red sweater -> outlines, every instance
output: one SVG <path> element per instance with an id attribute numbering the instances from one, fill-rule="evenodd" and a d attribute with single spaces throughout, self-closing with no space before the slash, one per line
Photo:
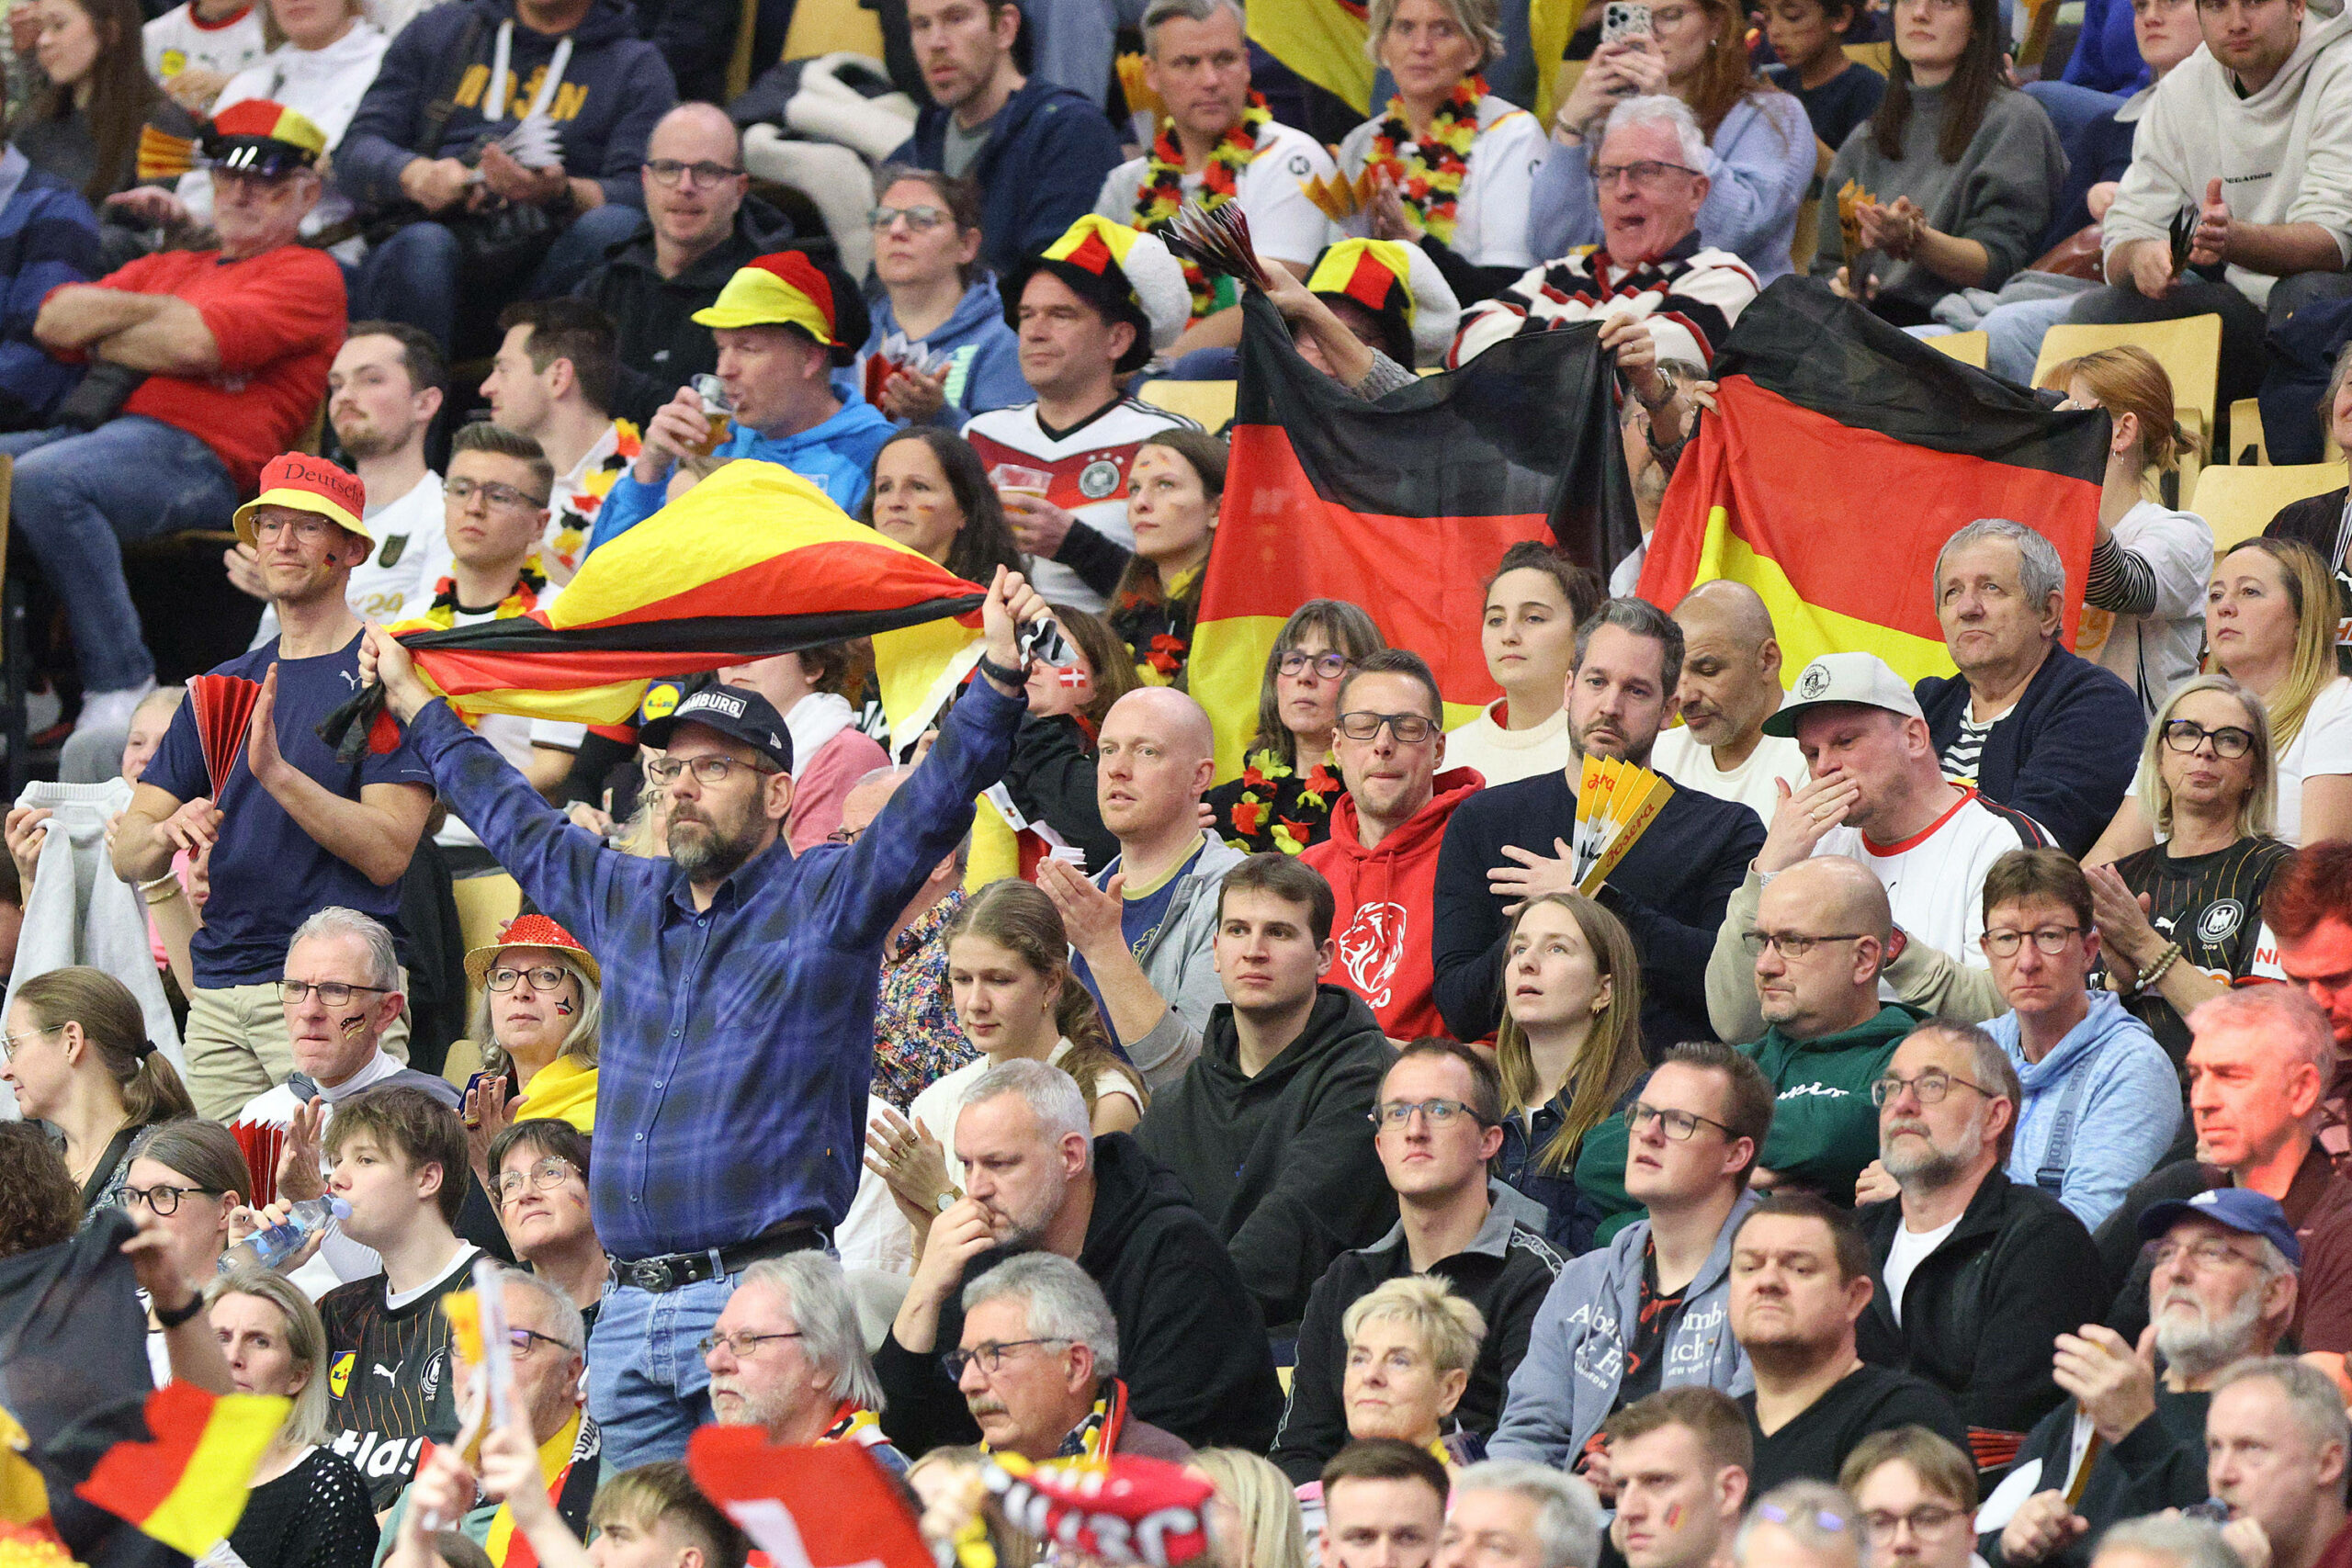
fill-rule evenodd
<path id="1" fill-rule="evenodd" d="M 1372 1006 L 1386 1035 L 1400 1040 L 1449 1032 L 1434 1001 L 1430 923 L 1439 854 L 1447 823 L 1456 806 L 1485 785 L 1483 776 L 1472 768 L 1458 768 L 1437 774 L 1431 800 L 1372 850 L 1362 845 L 1353 795 L 1342 795 L 1332 811 L 1329 839 L 1302 852 L 1298 858 L 1325 876 L 1334 890 L 1338 966 L 1327 978 L 1361 995 Z"/>

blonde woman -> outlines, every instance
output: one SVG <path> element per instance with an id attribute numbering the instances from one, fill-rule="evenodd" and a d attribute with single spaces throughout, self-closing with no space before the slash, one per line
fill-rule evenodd
<path id="1" fill-rule="evenodd" d="M 1208 1505 L 1211 1562 L 1215 1568 L 1307 1568 L 1302 1515 L 1292 1485 L 1281 1471 L 1262 1456 L 1234 1449 L 1208 1449 L 1196 1451 L 1185 1469 L 1216 1489 Z"/>
<path id="2" fill-rule="evenodd" d="M 1613 1116 L 1642 1078 L 1644 1061 L 1639 1020 L 1642 998 L 1638 955 L 1623 922 L 1594 900 L 1577 893 L 1539 897 L 1524 905 L 1507 930 L 1503 975 L 1504 1020 L 1498 1035 L 1497 1058 L 1503 1088 L 1504 1143 L 1493 1167 L 1498 1179 L 1545 1206 L 1547 1240 L 1569 1257 L 1591 1249 L 1605 1215 L 1579 1189 L 1579 1157 L 1589 1134 Z M 1617 1161 L 1612 1188 L 1622 1183 L 1624 1136 L 1621 1121 L 1614 1146 Z"/>
<path id="3" fill-rule="evenodd" d="M 601 999 L 601 970 L 595 958 L 565 929 L 544 915 L 525 914 L 510 923 L 499 941 L 470 951 L 464 961 L 469 981 L 481 989 L 471 1032 L 481 1047 L 483 1068 L 469 1082 L 462 1108 L 475 1174 L 486 1189 L 490 1184 L 489 1148 L 499 1134 L 519 1118 L 550 1118 L 563 1120 L 582 1133 L 594 1133 Z"/>

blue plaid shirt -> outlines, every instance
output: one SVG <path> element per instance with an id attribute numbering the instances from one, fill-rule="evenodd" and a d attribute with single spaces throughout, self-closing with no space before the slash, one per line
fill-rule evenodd
<path id="1" fill-rule="evenodd" d="M 854 847 L 818 845 L 796 858 L 781 841 L 728 879 L 706 912 L 695 909 L 687 878 L 671 861 L 627 857 L 567 822 L 496 751 L 438 701 L 420 711 L 410 730 L 443 795 L 534 900 L 597 954 L 605 977 L 592 1210 L 602 1244 L 622 1260 L 735 1246 L 782 1222 L 811 1223 L 830 1233 L 844 1217 L 855 1189 L 874 1057 L 873 1027 L 883 939 L 904 906 L 971 825 L 974 799 L 1001 774 L 1026 698 L 1008 698 L 977 680 L 944 721 L 938 744 Z"/>

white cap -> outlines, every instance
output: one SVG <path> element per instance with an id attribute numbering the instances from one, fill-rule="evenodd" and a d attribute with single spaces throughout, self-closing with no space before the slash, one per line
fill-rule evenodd
<path id="1" fill-rule="evenodd" d="M 1801 671 L 1789 697 L 1776 712 L 1764 719 L 1761 728 L 1766 734 L 1793 738 L 1799 716 L 1809 708 L 1832 705 L 1858 705 L 1881 708 L 1907 717 L 1925 719 L 1912 689 L 1878 656 L 1866 652 L 1845 652 L 1817 657 Z"/>

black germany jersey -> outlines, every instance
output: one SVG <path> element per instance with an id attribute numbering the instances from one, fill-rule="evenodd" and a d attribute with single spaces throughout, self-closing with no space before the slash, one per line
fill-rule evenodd
<path id="1" fill-rule="evenodd" d="M 2293 847 L 2267 837 L 2247 837 L 2224 849 L 2201 855 L 2175 859 L 2160 844 L 2117 861 L 2115 869 L 2132 892 L 2151 897 L 2150 921 L 2160 934 L 2182 945 L 2182 959 L 2228 986 L 2254 979 L 2284 979 L 2277 962 L 2276 942 L 2260 919 L 2261 901 L 2270 877 L 2293 852 Z M 2126 1000 L 2127 1009 L 2150 1028 L 2177 1067 L 2182 1064 L 2190 1041 L 2186 1022 L 2161 996 L 2152 991 Z"/>
<path id="2" fill-rule="evenodd" d="M 440 1279 L 399 1307 L 387 1306 L 387 1280 L 381 1273 L 327 1292 L 317 1303 L 327 1331 L 330 1447 L 351 1461 L 367 1483 L 378 1511 L 389 1506 L 413 1475 L 423 1438 L 445 1441 L 456 1436 L 458 1423 L 448 1363 L 450 1330 L 440 1303 L 450 1292 L 469 1287 L 477 1248 L 466 1247 Z"/>

